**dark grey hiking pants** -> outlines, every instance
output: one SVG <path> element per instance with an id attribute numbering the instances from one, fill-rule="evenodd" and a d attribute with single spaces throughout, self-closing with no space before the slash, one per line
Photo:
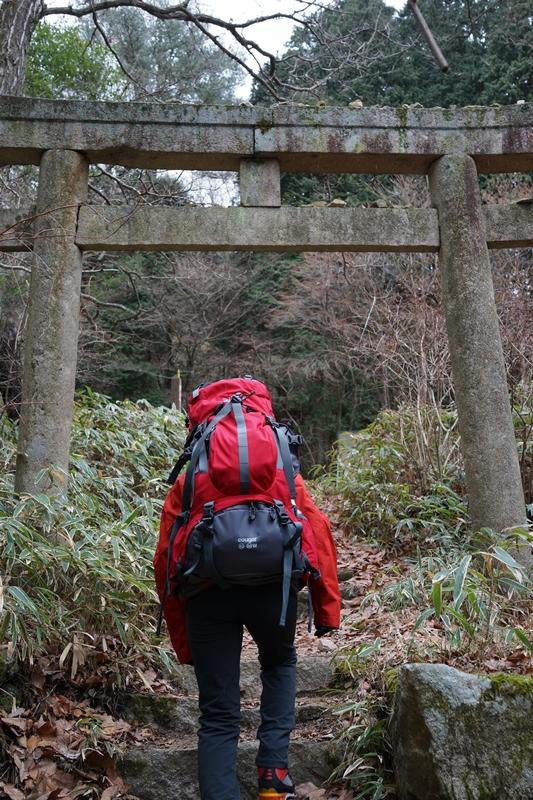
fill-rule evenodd
<path id="1" fill-rule="evenodd" d="M 247 628 L 257 645 L 261 667 L 261 723 L 257 733 L 260 744 L 257 759 L 257 766 L 287 767 L 289 737 L 294 726 L 296 653 L 294 647 L 297 603 L 296 592 L 292 589 L 285 628 L 279 626 L 281 603 L 281 584 L 271 584 L 257 587 L 235 586 L 226 590 L 208 589 L 187 601 L 187 625 L 196 676 L 199 688 L 200 725 L 198 748 L 198 767 L 201 800 L 239 800 L 240 794 L 236 771 L 236 757 L 240 725 L 240 698 L 239 677 L 243 627 Z"/>

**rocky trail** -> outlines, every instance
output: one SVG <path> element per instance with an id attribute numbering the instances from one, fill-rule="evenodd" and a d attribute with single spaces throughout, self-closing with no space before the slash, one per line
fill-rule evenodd
<path id="1" fill-rule="evenodd" d="M 125 797 L 143 800 L 165 800 L 179 792 L 180 800 L 198 799 L 196 776 L 197 687 L 192 667 L 174 665 L 169 672 L 159 671 L 132 652 L 125 661 L 115 651 L 111 641 L 104 652 L 98 648 L 87 650 L 77 669 L 68 671 L 52 656 L 39 658 L 25 680 L 7 676 L 3 684 L 5 699 L 0 735 L 6 762 L 0 788 L 12 800 L 73 797 L 81 789 L 99 788 L 105 800 Z M 340 534 L 337 538 L 344 623 L 340 631 L 318 640 L 308 629 L 307 590 L 300 592 L 297 632 L 297 723 L 291 743 L 291 773 L 302 788 L 298 796 L 305 800 L 351 800 L 352 794 L 345 789 L 320 788 L 343 759 L 343 746 L 337 735 L 347 723 L 337 711 L 354 700 L 354 681 L 337 668 L 339 654 L 365 634 L 351 623 L 368 588 L 376 582 L 381 570 L 381 557 L 375 550 Z M 260 676 L 254 641 L 245 635 L 241 665 L 241 740 L 239 746 L 238 764 L 243 800 L 256 797 L 255 737 L 259 719 Z"/>
<path id="2" fill-rule="evenodd" d="M 341 798 L 348 800 L 353 796 L 345 790 L 320 788 L 342 761 L 343 748 L 337 737 L 342 725 L 337 711 L 352 700 L 353 686 L 335 673 L 335 656 L 348 642 L 350 629 L 345 627 L 328 638 L 318 639 L 308 631 L 307 593 L 304 589 L 299 597 L 297 689 L 296 726 L 291 739 L 290 755 L 291 773 L 299 789 L 298 798 L 314 800 Z M 119 764 L 119 773 L 132 795 L 142 800 L 165 800 L 179 789 L 180 800 L 195 800 L 199 797 L 196 776 L 197 687 L 192 667 L 179 666 L 172 682 L 175 692 L 172 696 L 137 692 L 124 694 L 117 710 L 125 720 L 148 727 L 151 735 L 148 742 L 129 748 Z M 259 722 L 260 670 L 255 654 L 255 645 L 249 636 L 245 635 L 240 679 L 241 695 L 241 734 L 238 753 L 238 771 L 241 787 L 241 800 L 257 800 L 255 757 L 257 748 L 256 733 Z M 351 600 L 361 594 L 353 568 L 340 564 L 339 575 L 343 598 L 343 616 L 348 617 L 352 612 Z"/>
<path id="3" fill-rule="evenodd" d="M 175 795 L 178 786 L 181 800 L 197 800 L 196 759 L 197 701 L 194 675 L 191 667 L 179 667 L 179 694 L 172 698 L 151 697 L 147 695 L 129 695 L 122 709 L 123 717 L 148 722 L 154 733 L 153 741 L 129 749 L 120 764 L 119 771 L 131 794 L 143 800 L 164 800 Z M 334 737 L 336 722 L 334 711 L 344 700 L 342 693 L 336 686 L 330 657 L 305 656 L 299 662 L 297 676 L 297 724 L 291 742 L 291 771 L 297 784 L 312 783 L 316 788 L 329 777 L 341 758 L 340 748 Z M 259 722 L 258 701 L 261 686 L 258 666 L 255 661 L 245 660 L 241 666 L 241 739 L 239 744 L 238 765 L 242 800 L 257 800 L 255 759 L 256 748 L 255 733 Z"/>
<path id="4" fill-rule="evenodd" d="M 292 736 L 290 753 L 291 773 L 299 789 L 298 798 L 314 800 L 341 798 L 350 800 L 352 794 L 339 788 L 320 788 L 342 761 L 344 747 L 337 737 L 343 724 L 337 711 L 353 699 L 353 683 L 336 674 L 336 655 L 349 645 L 354 634 L 350 625 L 343 625 L 340 631 L 319 640 L 308 629 L 307 590 L 299 594 L 299 619 L 297 627 L 297 647 L 298 651 L 296 725 Z M 179 789 L 180 800 L 198 800 L 196 776 L 197 687 L 192 667 L 179 666 L 172 680 L 173 694 L 131 692 L 123 694 L 117 710 L 122 718 L 137 725 L 143 725 L 149 740 L 129 748 L 119 763 L 119 773 L 132 795 L 142 800 L 165 800 Z M 241 787 L 241 800 L 257 800 L 255 757 L 257 744 L 255 737 L 259 721 L 260 672 L 254 642 L 245 634 L 241 667 L 241 735 L 238 754 L 238 770 Z M 372 569 L 373 550 L 355 545 L 347 538 L 339 543 L 339 578 L 343 600 L 343 619 L 348 622 L 379 569 L 380 555 Z M 364 570 L 357 571 L 357 560 L 364 563 Z"/>
<path id="5" fill-rule="evenodd" d="M 196 777 L 197 686 L 192 668 L 170 662 L 164 670 L 135 650 L 121 650 L 110 636 L 100 647 L 76 651 L 78 661 L 66 668 L 55 655 L 40 656 L 25 675 L 3 670 L 0 725 L 0 791 L 11 800 L 69 800 L 79 796 L 98 796 L 102 800 L 165 800 L 179 795 L 180 800 L 198 800 Z M 343 620 L 341 630 L 319 640 L 308 631 L 306 589 L 300 593 L 297 632 L 297 722 L 290 749 L 291 771 L 297 784 L 297 800 L 351 800 L 361 792 L 328 781 L 336 767 L 356 761 L 363 770 L 372 766 L 366 754 L 375 751 L 372 743 L 362 759 L 348 751 L 347 728 L 360 731 L 379 720 L 388 694 L 390 669 L 406 662 L 413 647 L 418 647 L 418 660 L 424 662 L 440 645 L 443 636 L 437 621 L 431 620 L 418 632 L 413 646 L 412 628 L 420 609 L 411 606 L 393 609 L 380 603 L 375 593 L 386 590 L 410 569 L 404 559 L 386 554 L 383 549 L 349 536 L 339 525 L 336 531 Z M 245 636 L 241 666 L 241 737 L 238 754 L 238 768 L 243 800 L 256 800 L 255 735 L 259 720 L 260 677 L 254 642 Z M 509 653 L 492 651 L 482 665 L 470 662 L 464 653 L 448 657 L 448 663 L 467 672 L 530 672 L 530 661 L 521 649 Z M 480 730 L 491 727 L 480 710 Z M 526 794 L 510 793 L 506 798 L 525 800 Z M 454 676 L 454 682 L 470 681 L 469 675 Z M 487 711 L 494 716 L 490 697 Z M 456 745 L 460 753 L 465 746 L 462 741 Z M 515 692 L 525 690 L 519 681 Z"/>

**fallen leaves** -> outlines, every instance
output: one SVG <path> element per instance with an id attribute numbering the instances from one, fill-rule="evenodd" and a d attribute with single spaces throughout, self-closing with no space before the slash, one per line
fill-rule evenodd
<path id="1" fill-rule="evenodd" d="M 3 782 L 0 786 L 5 796 L 12 800 L 68 800 L 86 794 L 89 787 L 99 787 L 105 800 L 127 797 L 126 787 L 116 773 L 115 756 L 132 732 L 132 725 L 121 719 L 116 719 L 100 710 L 92 708 L 87 701 L 76 702 L 63 695 L 55 695 L 37 703 L 41 712 L 38 716 L 29 709 L 15 708 L 11 713 L 0 718 L 0 725 L 4 736 L 6 753 L 11 762 L 12 782 Z"/>

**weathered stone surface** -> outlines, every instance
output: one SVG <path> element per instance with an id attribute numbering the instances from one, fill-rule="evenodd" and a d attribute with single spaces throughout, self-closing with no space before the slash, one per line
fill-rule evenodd
<path id="1" fill-rule="evenodd" d="M 449 155 L 440 159 L 430 170 L 431 195 L 438 210 L 441 241 L 439 261 L 453 377 L 471 518 L 474 528 L 488 527 L 497 531 L 526 524 L 526 514 L 507 385 L 506 374 L 483 219 L 476 168 L 473 159 L 464 155 Z"/>
<path id="2" fill-rule="evenodd" d="M 446 153 L 468 152 L 475 158 L 479 171 L 486 172 L 528 170 L 533 168 L 533 109 L 531 104 L 494 108 L 475 107 L 463 109 L 364 108 L 360 109 L 289 106 L 280 108 L 166 105 L 41 100 L 5 97 L 0 99 L 0 163 L 38 163 L 43 150 L 59 147 L 83 151 L 91 163 L 115 163 L 134 167 L 157 168 L 237 170 L 242 157 L 277 158 L 283 171 L 379 172 L 386 173 L 425 173 L 435 158 Z"/>
<path id="3" fill-rule="evenodd" d="M 154 250 L 231 251 L 242 250 L 265 251 L 437 251 L 439 244 L 437 217 L 434 209 L 290 208 L 223 208 L 167 207 L 141 208 L 85 205 L 80 211 L 77 244 L 82 250 Z"/>
<path id="4" fill-rule="evenodd" d="M 198 800 L 199 795 L 196 777 L 196 748 L 190 745 L 183 748 L 178 747 L 160 748 L 154 747 L 136 748 L 128 751 L 119 767 L 120 774 L 129 785 L 131 793 L 143 800 L 165 800 L 179 796 L 180 800 Z M 327 779 L 339 760 L 338 749 L 333 742 L 312 740 L 292 741 L 289 753 L 291 772 L 296 783 L 311 781 L 318 784 Z M 241 787 L 241 800 L 256 800 L 257 792 L 255 758 L 257 747 L 256 742 L 242 742 L 239 746 L 237 766 Z"/>
<path id="5" fill-rule="evenodd" d="M 296 688 L 297 694 L 307 694 L 327 690 L 332 684 L 334 672 L 329 657 L 307 657 L 298 661 L 296 677 Z M 242 662 L 241 667 L 241 695 L 245 698 L 259 697 L 261 691 L 260 670 L 258 662 Z"/>
<path id="6" fill-rule="evenodd" d="M 402 667 L 399 674 L 392 724 L 392 733 L 397 789 L 400 800 L 526 800 L 533 797 L 533 679 L 522 676 L 492 676 L 488 678 L 466 674 L 445 665 L 435 664 L 415 664 Z"/>
<path id="7" fill-rule="evenodd" d="M 332 685 L 334 671 L 329 658 L 320 656 L 314 657 L 307 656 L 298 661 L 296 673 L 296 688 L 298 694 L 317 692 L 327 689 Z M 242 700 L 259 698 L 261 691 L 260 666 L 256 659 L 247 659 L 240 662 L 240 687 Z M 185 665 L 176 665 L 172 679 L 177 692 L 180 696 L 191 697 L 197 697 L 197 685 L 193 667 Z"/>
<path id="8" fill-rule="evenodd" d="M 485 232 L 488 248 L 533 247 L 533 198 L 530 202 L 524 203 L 502 204 L 491 204 L 482 206 L 485 223 Z"/>
<path id="9" fill-rule="evenodd" d="M 196 698 L 190 697 L 181 697 L 161 696 L 157 694 L 133 693 L 124 693 L 118 698 L 117 709 L 120 716 L 131 722 L 136 722 L 142 725 L 149 725 L 172 731 L 179 736 L 192 734 L 196 731 L 198 724 L 198 703 Z"/>
<path id="10" fill-rule="evenodd" d="M 15 483 L 18 492 L 60 491 L 66 486 L 77 357 L 82 256 L 74 242 L 79 204 L 86 199 L 88 166 L 84 157 L 78 153 L 62 150 L 50 150 L 42 157 L 34 229 L 34 255 L 31 279 L 24 365 L 21 414 Z"/>
<path id="11" fill-rule="evenodd" d="M 239 181 L 241 206 L 248 207 L 281 207 L 281 200 L 280 169 L 278 160 L 272 159 L 266 160 L 254 159 L 248 159 L 240 161 L 240 174 Z"/>
<path id="12" fill-rule="evenodd" d="M 133 693 L 124 693 L 117 704 L 118 713 L 127 720 L 145 725 L 151 725 L 165 730 L 172 731 L 175 735 L 182 736 L 194 734 L 198 727 L 198 719 L 199 715 L 197 697 L 166 697 L 155 694 Z M 331 705 L 325 701 L 305 697 L 296 701 L 296 728 L 309 722 L 319 720 L 331 710 Z M 242 704 L 241 709 L 241 729 L 256 730 L 260 723 L 259 701 L 252 706 Z"/>
<path id="13" fill-rule="evenodd" d="M 136 249 L 147 250 L 164 249 L 243 250 L 266 249 L 288 251 L 341 248 L 346 250 L 377 250 L 377 241 L 384 241 L 384 234 L 389 233 L 391 238 L 382 248 L 394 250 L 439 250 L 438 222 L 432 209 L 407 209 L 368 209 L 334 209 L 284 209 L 254 212 L 235 209 L 158 208 L 153 210 L 119 207 L 111 209 L 99 206 L 82 206 L 80 214 L 81 227 L 77 235 L 83 249 L 92 250 Z M 533 247 L 533 204 L 486 205 L 482 207 L 488 248 Z M 33 227 L 34 209 L 0 210 L 0 251 L 25 251 L 33 248 Z M 309 214 L 311 239 L 306 242 L 300 220 Z M 383 221 L 387 223 L 380 234 L 379 227 Z"/>

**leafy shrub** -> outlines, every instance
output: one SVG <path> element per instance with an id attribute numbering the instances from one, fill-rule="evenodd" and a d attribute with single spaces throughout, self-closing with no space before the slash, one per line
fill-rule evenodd
<path id="1" fill-rule="evenodd" d="M 158 607 L 151 568 L 159 515 L 166 490 L 165 479 L 182 446 L 185 434 L 183 416 L 175 410 L 153 407 L 144 401 L 115 403 L 88 390 L 79 395 L 74 417 L 68 498 L 50 498 L 45 495 L 15 496 L 13 492 L 13 472 L 17 428 L 4 417 L 0 422 L 4 453 L 0 483 L 0 521 L 1 571 L 4 583 L 3 606 L 0 613 L 0 634 L 11 656 L 25 658 L 62 648 L 64 661 L 70 658 L 74 672 L 89 650 L 101 645 L 102 637 L 111 636 L 124 645 L 135 644 L 143 650 L 156 646 L 151 635 Z"/>
<path id="2" fill-rule="evenodd" d="M 426 407 L 420 408 L 404 407 L 397 411 L 382 411 L 373 423 L 362 431 L 344 436 L 339 446 L 334 474 L 330 473 L 329 486 L 341 494 L 343 518 L 356 533 L 394 547 L 423 540 L 443 542 L 455 540 L 465 527 L 467 512 L 463 496 L 463 476 L 460 464 L 455 412 Z"/>
<path id="3" fill-rule="evenodd" d="M 355 702 L 337 711 L 347 720 L 346 727 L 339 737 L 344 746 L 343 760 L 333 774 L 332 778 L 339 779 L 353 791 L 354 800 L 382 800 L 395 794 L 390 766 L 390 745 L 387 734 L 387 722 L 384 710 L 380 708 L 374 709 L 361 702 Z"/>
<path id="4" fill-rule="evenodd" d="M 533 645 L 528 636 L 532 593 L 531 582 L 513 555 L 518 549 L 531 547 L 533 536 L 526 531 L 517 530 L 505 536 L 484 528 L 471 540 L 469 549 L 457 549 L 443 555 L 435 554 L 419 558 L 412 564 L 407 576 L 365 597 L 363 604 L 376 603 L 382 607 L 395 610 L 412 606 L 422 610 L 412 629 L 412 634 L 431 620 L 437 620 L 442 626 L 445 647 L 451 652 L 465 652 L 482 659 L 494 643 L 505 643 L 512 646 L 521 646 L 528 654 L 533 654 Z"/>

